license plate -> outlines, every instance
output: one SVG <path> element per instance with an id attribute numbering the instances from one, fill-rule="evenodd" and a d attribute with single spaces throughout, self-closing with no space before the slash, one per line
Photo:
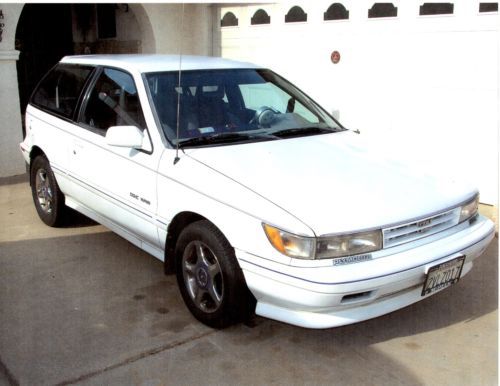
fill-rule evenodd
<path id="1" fill-rule="evenodd" d="M 461 256 L 451 260 L 437 265 L 430 268 L 427 274 L 422 291 L 421 296 L 425 296 L 450 286 L 458 282 L 460 278 L 465 259 L 465 256 Z"/>

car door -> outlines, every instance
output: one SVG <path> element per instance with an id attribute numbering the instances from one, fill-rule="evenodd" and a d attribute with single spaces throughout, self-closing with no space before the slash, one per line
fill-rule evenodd
<path id="1" fill-rule="evenodd" d="M 76 199 L 85 209 L 93 211 L 97 216 L 104 217 L 104 223 L 111 221 L 113 230 L 123 235 L 136 244 L 151 252 L 160 245 L 155 220 L 157 206 L 156 187 L 156 170 L 161 151 L 153 148 L 151 137 L 145 122 L 143 111 L 135 82 L 131 74 L 115 68 L 102 68 L 87 93 L 78 118 L 78 135 L 74 136 L 71 146 L 70 167 L 79 187 Z M 113 126 L 135 126 L 143 133 L 143 146 L 139 149 L 109 145 L 106 141 L 106 131 Z"/>
<path id="2" fill-rule="evenodd" d="M 91 78 L 95 67 L 72 64 L 63 64 L 59 63 L 44 77 L 35 90 L 30 100 L 26 113 L 26 120 L 27 134 L 31 139 L 31 143 L 35 144 L 42 150 L 49 161 L 58 183 L 65 194 L 70 187 L 67 177 L 70 144 L 72 140 L 74 129 L 73 119 L 82 91 Z"/>

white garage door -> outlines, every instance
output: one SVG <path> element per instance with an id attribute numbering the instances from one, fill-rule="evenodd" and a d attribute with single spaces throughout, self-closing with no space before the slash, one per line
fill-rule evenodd
<path id="1" fill-rule="evenodd" d="M 222 5 L 217 8 L 218 20 L 214 35 L 215 53 L 224 57 L 253 62 L 268 66 L 292 81 L 329 110 L 338 109 L 342 123 L 349 128 L 360 129 L 363 134 L 373 140 L 374 146 L 387 147 L 431 169 L 471 181 L 480 188 L 482 202 L 498 205 L 498 3 L 471 1 L 459 1 L 433 4 L 420 1 L 395 1 L 379 5 L 374 2 L 356 0 L 337 3 L 322 0 L 239 6 Z M 341 60 L 336 64 L 331 62 L 332 51 L 338 51 Z"/>

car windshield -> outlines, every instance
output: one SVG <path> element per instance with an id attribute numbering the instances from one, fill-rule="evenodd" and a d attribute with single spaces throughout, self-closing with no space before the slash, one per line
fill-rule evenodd
<path id="1" fill-rule="evenodd" d="M 301 136 L 322 134 L 346 130 L 314 102 L 294 86 L 270 70 L 260 69 L 231 69 L 227 70 L 181 71 L 181 82 L 179 87 L 179 72 L 147 73 L 146 79 L 156 112 L 165 135 L 172 144 L 184 147 L 203 146 L 224 143 L 278 139 L 293 136 Z"/>

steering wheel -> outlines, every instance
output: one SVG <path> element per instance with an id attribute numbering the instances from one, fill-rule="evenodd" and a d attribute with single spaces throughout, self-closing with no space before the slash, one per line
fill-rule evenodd
<path id="1" fill-rule="evenodd" d="M 259 126 L 264 127 L 269 127 L 273 121 L 276 113 L 273 109 L 267 106 L 263 106 L 256 110 L 255 116 L 251 119 L 250 123 L 257 123 Z"/>

